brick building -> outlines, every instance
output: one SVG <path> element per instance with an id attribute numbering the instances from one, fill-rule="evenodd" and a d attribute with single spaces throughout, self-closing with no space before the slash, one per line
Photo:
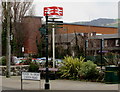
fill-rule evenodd
<path id="1" fill-rule="evenodd" d="M 69 23 L 64 23 L 63 25 L 63 29 L 60 29 L 56 32 L 60 34 L 75 33 L 73 32 L 82 33 L 88 33 L 88 36 L 91 36 L 97 34 L 117 34 L 118 32 L 118 28 L 114 27 L 110 27 L 100 26 L 84 25 L 80 24 L 81 25 L 77 24 Z"/>
<path id="2" fill-rule="evenodd" d="M 117 34 L 118 32 L 118 28 L 112 27 L 95 26 L 85 25 L 81 25 L 69 23 L 65 23 L 62 25 L 63 27 L 64 28 L 56 29 L 56 45 L 60 45 L 60 44 L 64 46 L 66 49 L 68 45 L 72 45 L 76 44 L 76 38 L 78 39 L 77 44 L 79 44 L 79 46 L 83 46 L 84 48 L 84 41 L 90 37 L 96 36 L 98 34 Z M 42 26 L 42 23 L 41 18 L 43 17 L 26 16 L 28 17 L 24 17 L 23 24 L 23 30 L 25 31 L 26 35 L 24 42 L 24 46 L 25 50 L 24 53 L 29 54 L 37 54 L 38 52 L 37 43 L 41 42 L 40 41 L 40 33 L 38 29 Z M 49 43 L 53 42 L 51 40 L 51 35 L 49 38 Z M 96 43 L 92 43 L 94 44 L 90 44 L 95 46 L 98 47 L 100 46 L 98 45 L 93 45 Z M 99 41 L 95 41 L 98 43 L 99 43 Z"/>
<path id="3" fill-rule="evenodd" d="M 78 24 L 65 23 L 65 24 L 63 24 L 63 29 L 58 29 L 56 33 L 57 33 L 57 35 L 59 34 L 60 35 L 64 34 L 64 36 L 65 36 L 66 33 L 66 39 L 68 39 L 68 41 L 64 39 L 65 37 L 62 36 L 61 38 L 64 39 L 62 42 L 63 42 L 63 45 L 65 43 L 65 41 L 72 45 L 73 43 L 76 43 L 75 41 L 77 40 L 73 40 L 71 43 L 69 40 L 71 40 L 76 37 L 73 36 L 73 38 L 72 38 L 68 36 L 68 38 L 67 38 L 67 33 L 68 35 L 74 35 L 76 33 L 78 39 L 78 41 L 77 41 L 78 43 L 77 43 L 79 45 L 79 48 L 81 45 L 85 51 L 85 40 L 89 39 L 89 41 L 88 41 L 87 55 L 96 55 L 99 54 L 99 51 L 100 51 L 100 46 L 102 45 L 100 44 L 100 39 L 104 39 L 104 46 L 105 48 L 103 49 L 103 51 L 110 51 L 111 52 L 119 53 L 120 54 L 120 39 L 119 39 L 119 35 L 118 35 L 118 28 L 115 27 L 104 27 L 104 26 L 78 25 Z M 58 36 L 57 36 L 57 39 L 59 42 L 60 40 L 58 40 Z M 66 45 L 64 45 L 66 47 Z M 58 43 L 58 42 L 55 42 Z M 116 44 L 118 44 L 116 45 Z M 78 38 L 79 37 L 79 38 Z M 73 41 L 74 41 L 74 42 Z"/>
<path id="4" fill-rule="evenodd" d="M 38 52 L 37 44 L 41 43 L 40 42 L 40 34 L 39 29 L 42 25 L 42 20 L 41 19 L 42 17 L 31 16 L 27 16 L 23 18 L 23 23 L 22 21 L 23 26 L 23 30 L 25 34 L 23 35 L 25 35 L 24 42 L 24 46 L 23 44 L 24 48 L 24 54 L 37 54 Z"/>
<path id="5" fill-rule="evenodd" d="M 87 39 L 89 39 L 88 44 L 89 44 L 87 49 L 88 53 L 88 55 L 92 53 L 92 55 L 94 55 L 99 54 L 101 46 L 101 42 L 99 41 L 103 40 L 103 44 L 102 42 L 103 46 L 103 49 L 102 47 L 103 52 L 108 52 L 119 53 L 120 55 L 120 39 L 118 34 L 108 34 L 106 35 L 102 35 L 90 37 Z"/>

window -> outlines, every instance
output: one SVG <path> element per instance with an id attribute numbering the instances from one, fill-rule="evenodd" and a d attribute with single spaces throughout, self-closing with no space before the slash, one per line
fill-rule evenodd
<path id="1" fill-rule="evenodd" d="M 104 45 L 105 43 L 105 47 L 107 47 L 109 45 L 107 44 L 108 42 L 106 39 Z"/>
<path id="2" fill-rule="evenodd" d="M 115 41 L 115 46 L 119 46 L 119 40 L 117 38 Z"/>

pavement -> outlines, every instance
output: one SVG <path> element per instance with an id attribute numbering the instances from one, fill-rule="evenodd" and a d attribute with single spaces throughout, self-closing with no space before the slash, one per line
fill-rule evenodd
<path id="1" fill-rule="evenodd" d="M 50 86 L 50 90 L 118 90 L 118 84 L 108 84 L 96 82 L 85 82 L 81 81 L 67 80 L 61 80 L 55 79 L 57 80 L 50 80 L 49 82 Z M 0 76 L 1 83 L 0 84 L 0 88 L 2 88 L 2 90 L 21 90 L 21 77 L 19 76 L 12 76 L 11 78 L 7 78 L 4 76 Z M 44 88 L 45 80 L 43 79 L 40 81 L 35 81 L 27 80 L 23 80 L 23 90 L 44 90 Z"/>

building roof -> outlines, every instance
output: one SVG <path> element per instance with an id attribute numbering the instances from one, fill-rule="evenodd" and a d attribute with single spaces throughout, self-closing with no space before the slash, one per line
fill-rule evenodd
<path id="1" fill-rule="evenodd" d="M 118 34 L 106 34 L 102 35 L 98 35 L 89 37 L 88 39 L 107 39 L 116 38 L 120 38 Z"/>
<path id="2" fill-rule="evenodd" d="M 41 16 L 24 16 L 24 18 L 30 17 L 33 18 L 44 18 Z"/>
<path id="3" fill-rule="evenodd" d="M 62 24 L 73 25 L 85 26 L 98 27 L 111 28 L 119 28 L 117 27 L 113 27 L 105 26 L 101 26 L 89 25 L 84 24 L 72 23 L 64 23 Z"/>

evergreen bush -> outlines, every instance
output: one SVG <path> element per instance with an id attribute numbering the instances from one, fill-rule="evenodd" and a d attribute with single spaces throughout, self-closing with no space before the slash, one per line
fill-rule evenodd
<path id="1" fill-rule="evenodd" d="M 28 70 L 30 72 L 38 72 L 39 70 L 39 65 L 35 64 L 36 63 L 31 63 Z"/>
<path id="2" fill-rule="evenodd" d="M 80 79 L 85 79 L 90 80 L 97 79 L 99 72 L 96 67 L 97 67 L 97 65 L 93 63 L 93 62 L 89 60 L 86 62 L 84 62 L 85 58 L 81 57 L 79 58 L 75 58 L 68 56 L 70 57 L 65 57 L 63 61 L 64 61 L 62 64 L 61 68 L 60 66 L 60 72 L 62 76 L 61 75 L 62 78 L 71 79 L 78 80 L 76 79 L 82 80 Z"/>

